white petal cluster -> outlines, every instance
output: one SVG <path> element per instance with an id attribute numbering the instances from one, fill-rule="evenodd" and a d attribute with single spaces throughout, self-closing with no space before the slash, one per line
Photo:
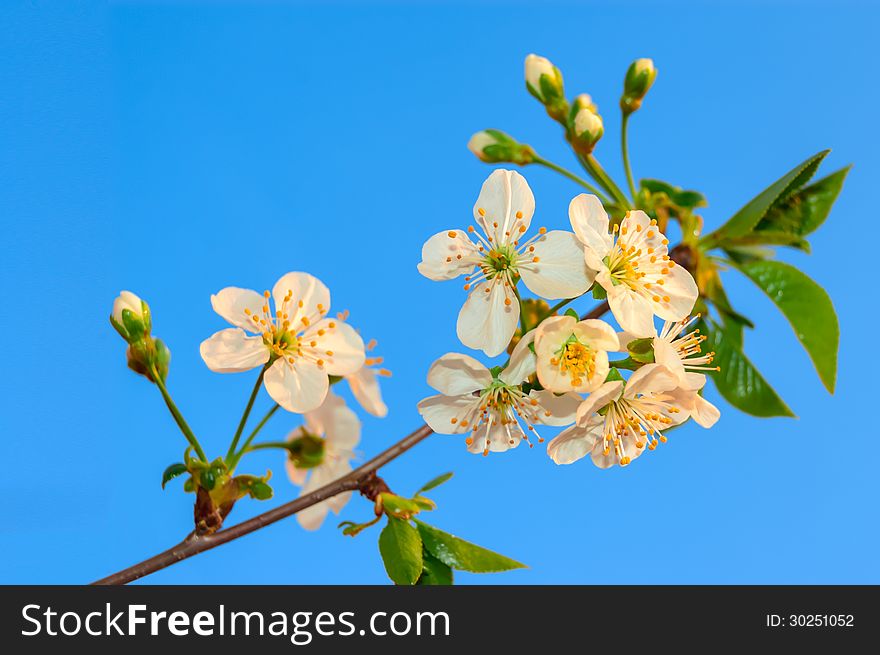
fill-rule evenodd
<path id="1" fill-rule="evenodd" d="M 435 433 L 466 435 L 467 450 L 477 453 L 502 452 L 539 437 L 538 425 L 569 426 L 548 443 L 548 454 L 558 464 L 569 464 L 588 455 L 598 467 L 624 466 L 667 439 L 665 432 L 691 418 L 702 427 L 712 427 L 720 414 L 701 394 L 713 355 L 700 352 L 704 337 L 688 330 L 699 289 L 689 272 L 674 262 L 657 223 L 642 211 L 629 211 L 619 223 L 611 221 L 597 196 L 581 194 L 570 202 L 569 219 L 572 231 L 546 231 L 543 227 L 531 239 L 527 235 L 535 209 L 535 199 L 525 179 L 514 171 L 496 170 L 486 179 L 474 209 L 475 226 L 441 232 L 428 239 L 423 248 L 419 271 L 431 280 L 448 280 L 464 275 L 468 295 L 457 319 L 457 333 L 462 343 L 491 357 L 510 352 L 505 365 L 490 368 L 466 354 L 449 353 L 436 360 L 429 370 L 427 383 L 439 393 L 420 402 L 417 408 Z M 520 279 L 527 290 L 546 300 L 576 299 L 594 286 L 602 288 L 620 333 L 606 321 L 553 314 L 544 318 L 511 349 L 520 319 L 521 303 Z M 654 360 L 647 364 L 627 358 L 619 369 L 634 369 L 627 381 L 608 355 L 626 351 L 634 341 L 648 341 Z M 655 327 L 655 316 L 666 321 L 659 333 Z"/>

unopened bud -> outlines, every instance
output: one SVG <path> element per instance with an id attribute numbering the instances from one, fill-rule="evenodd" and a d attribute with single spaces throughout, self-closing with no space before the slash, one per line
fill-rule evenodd
<path id="1" fill-rule="evenodd" d="M 597 112 L 596 106 L 589 95 L 581 94 L 575 99 L 570 112 L 568 124 L 569 137 L 573 146 L 579 153 L 587 155 L 591 153 L 595 145 L 604 133 L 604 126 L 601 117 Z"/>
<path id="2" fill-rule="evenodd" d="M 529 145 L 520 143 L 510 136 L 498 130 L 488 129 L 474 134 L 468 143 L 469 150 L 481 160 L 488 163 L 514 163 L 520 165 L 527 165 L 534 160 L 535 152 Z"/>
<path id="3" fill-rule="evenodd" d="M 657 75 L 657 71 L 652 60 L 648 58 L 642 58 L 633 62 L 628 69 L 624 81 L 624 91 L 620 101 L 621 109 L 625 114 L 629 114 L 639 109 L 643 99 L 651 87 Z"/>
<path id="4" fill-rule="evenodd" d="M 525 60 L 525 80 L 528 91 L 545 106 L 549 115 L 558 121 L 563 121 L 567 112 L 567 102 L 565 98 L 562 73 L 547 59 L 531 53 Z"/>
<path id="5" fill-rule="evenodd" d="M 137 295 L 128 291 L 122 291 L 114 301 L 110 321 L 113 326 L 127 342 L 132 343 L 141 339 L 151 331 L 151 320 L 149 306 Z"/>

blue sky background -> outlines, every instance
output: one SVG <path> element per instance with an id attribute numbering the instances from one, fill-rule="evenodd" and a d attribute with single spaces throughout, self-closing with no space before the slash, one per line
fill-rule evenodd
<path id="1" fill-rule="evenodd" d="M 494 576 L 459 575 L 460 583 L 879 583 L 880 566 L 870 325 L 876 322 L 874 190 L 880 166 L 874 133 L 878 100 L 875 37 L 880 11 L 867 3 L 618 3 L 292 4 L 53 3 L 5 1 L 0 8 L 0 224 L 0 332 L 5 348 L 0 392 L 3 452 L 0 583 L 86 583 L 173 545 L 191 529 L 192 496 L 158 484 L 163 467 L 180 459 L 184 444 L 154 388 L 125 368 L 123 343 L 106 322 L 113 298 L 123 287 L 141 294 L 154 308 L 154 331 L 172 347 L 171 391 L 211 454 L 224 452 L 255 376 L 210 373 L 198 355 L 198 343 L 224 324 L 210 308 L 209 295 L 227 284 L 264 289 L 289 270 L 308 270 L 330 285 L 334 310 L 347 309 L 365 337 L 375 337 L 394 375 L 383 387 L 392 412 L 384 421 L 365 416 L 362 454 L 369 458 L 420 424 L 415 403 L 430 392 L 423 379 L 431 360 L 459 346 L 454 321 L 465 294 L 458 283 L 431 283 L 415 271 L 423 241 L 438 230 L 466 225 L 481 182 L 490 171 L 464 148 L 472 131 L 497 126 L 531 143 L 547 158 L 575 167 L 557 129 L 523 87 L 522 60 L 531 51 L 549 56 L 564 72 L 569 91 L 591 93 L 605 116 L 606 136 L 596 154 L 620 180 L 617 102 L 625 68 L 634 57 L 652 56 L 661 73 L 631 127 L 634 172 L 704 191 L 707 227 L 715 226 L 786 170 L 822 148 L 833 147 L 824 171 L 856 164 L 830 221 L 812 239 L 814 255 L 781 254 L 826 286 L 839 312 L 842 332 L 838 392 L 826 394 L 786 322 L 749 282 L 728 275 L 729 294 L 760 328 L 747 336 L 747 351 L 800 418 L 760 420 L 740 414 L 718 399 L 723 420 L 710 432 L 693 425 L 675 433 L 668 444 L 623 470 L 598 471 L 588 461 L 557 468 L 539 447 L 486 458 L 469 455 L 458 437 L 436 436 L 384 469 L 392 488 L 408 493 L 439 472 L 455 470 L 455 480 L 434 493 L 440 507 L 430 522 L 530 564 L 531 569 Z M 375 532 L 343 539 L 330 521 L 316 534 L 289 520 L 151 576 L 151 583 L 384 583 Z M 537 196 L 537 225 L 565 228 L 567 203 L 579 189 L 547 170 L 524 170 Z M 276 471 L 276 500 L 241 502 L 230 519 L 239 520 L 295 496 L 276 453 L 246 459 L 246 472 Z M 263 436 L 280 439 L 298 423 L 291 415 L 275 417 Z M 361 521 L 371 515 L 368 503 L 355 497 L 341 518 Z M 270 405 L 263 394 L 256 415 Z"/>

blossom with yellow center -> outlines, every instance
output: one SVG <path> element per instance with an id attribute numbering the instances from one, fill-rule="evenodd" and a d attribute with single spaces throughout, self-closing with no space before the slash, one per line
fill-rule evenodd
<path id="1" fill-rule="evenodd" d="M 698 289 L 690 273 L 673 261 L 667 252 L 668 240 L 660 231 L 655 221 L 639 210 L 628 212 L 620 224 L 610 229 L 608 216 L 598 198 L 592 195 L 582 194 L 572 200 L 569 209 L 570 222 L 578 238 L 585 246 L 585 259 L 587 266 L 597 272 L 596 281 L 606 291 L 610 309 L 623 330 L 638 337 L 649 337 L 655 334 L 653 319 L 654 314 L 668 321 L 680 321 L 690 313 L 698 296 Z"/>
<path id="2" fill-rule="evenodd" d="M 464 275 L 469 295 L 459 314 L 457 328 L 458 337 L 467 347 L 483 350 L 488 356 L 496 356 L 506 349 L 517 327 L 520 310 L 516 287 L 520 279 L 536 295 L 550 299 L 572 298 L 583 294 L 592 284 L 594 274 L 587 267 L 581 245 L 572 232 L 539 230 L 536 236 L 525 238 L 536 206 L 534 197 L 525 179 L 518 172 L 500 169 L 493 172 L 485 182 L 474 208 L 474 218 L 480 230 L 471 225 L 467 230 L 447 230 L 432 236 L 423 246 L 419 271 L 431 280 L 449 280 Z"/>
<path id="3" fill-rule="evenodd" d="M 291 412 L 303 413 L 319 407 L 328 393 L 330 375 L 345 376 L 358 370 L 365 361 L 364 344 L 357 332 L 343 321 L 326 317 L 330 307 L 330 293 L 325 285 L 309 274 L 293 272 L 285 275 L 276 283 L 271 294 L 268 290 L 262 294 L 246 289 L 227 287 L 211 297 L 212 306 L 217 313 L 236 327 L 220 330 L 200 345 L 200 354 L 209 368 L 217 372 L 240 372 L 269 364 L 263 378 L 266 390 L 276 403 Z"/>
<path id="4" fill-rule="evenodd" d="M 544 388 L 557 393 L 576 392 L 585 393 L 595 390 L 604 382 L 609 370 L 608 351 L 616 351 L 618 347 L 618 338 L 613 328 L 605 322 L 597 319 L 579 321 L 572 316 L 564 315 L 546 318 L 535 331 L 535 352 L 537 356 L 536 375 Z"/>
<path id="5" fill-rule="evenodd" d="M 292 432 L 288 437 L 288 442 L 294 442 L 303 438 L 320 440 L 321 450 L 320 462 L 313 466 L 299 467 L 289 458 L 286 464 L 287 472 L 292 483 L 302 486 L 300 496 L 307 495 L 323 486 L 344 476 L 352 470 L 350 462 L 354 457 L 354 449 L 360 440 L 361 424 L 357 416 L 342 399 L 330 391 L 320 407 L 304 414 L 305 424 Z M 320 527 L 329 510 L 337 514 L 350 499 L 352 492 L 344 492 L 307 508 L 297 513 L 297 520 L 304 529 L 314 530 Z"/>
<path id="6" fill-rule="evenodd" d="M 544 442 L 535 429 L 535 424 L 554 425 L 566 425 L 573 421 L 581 397 L 573 393 L 557 396 L 548 391 L 524 392 L 521 385 L 535 370 L 535 357 L 529 347 L 535 332 L 530 332 L 516 347 L 511 355 L 510 363 L 501 371 L 495 374 L 473 358 L 463 354 L 451 353 L 443 356 L 434 363 L 428 373 L 428 383 L 441 393 L 421 401 L 418 405 L 419 412 L 430 427 L 436 432 L 446 434 L 467 434 L 466 443 L 469 451 L 475 453 L 502 452 L 516 447 L 524 440 L 532 446 L 530 434 L 534 434 L 538 442 Z"/>
<path id="7" fill-rule="evenodd" d="M 548 454 L 558 464 L 569 464 L 589 454 L 594 464 L 601 468 L 607 468 L 616 464 L 626 466 L 647 450 L 654 450 L 659 443 L 667 442 L 663 430 L 682 423 L 693 415 L 687 403 L 691 394 L 680 389 L 678 376 L 661 364 L 647 364 L 636 370 L 626 383 L 620 380 L 606 382 L 586 398 L 577 410 L 576 424 L 561 433 L 548 444 Z"/>

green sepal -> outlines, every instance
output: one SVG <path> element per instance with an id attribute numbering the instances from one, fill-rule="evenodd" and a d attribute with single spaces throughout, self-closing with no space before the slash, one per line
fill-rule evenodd
<path id="1" fill-rule="evenodd" d="M 383 511 L 390 517 L 401 519 L 410 519 L 421 511 L 420 505 L 412 499 L 405 498 L 388 492 L 379 493 L 379 500 Z"/>
<path id="2" fill-rule="evenodd" d="M 641 338 L 628 342 L 627 349 L 631 358 L 635 361 L 641 363 L 655 363 L 655 358 L 654 353 L 653 338 Z"/>
<path id="3" fill-rule="evenodd" d="M 162 489 L 164 489 L 167 483 L 171 480 L 183 474 L 188 472 L 187 466 L 182 463 L 175 463 L 168 466 L 163 473 L 161 485 Z"/>

